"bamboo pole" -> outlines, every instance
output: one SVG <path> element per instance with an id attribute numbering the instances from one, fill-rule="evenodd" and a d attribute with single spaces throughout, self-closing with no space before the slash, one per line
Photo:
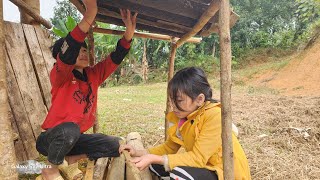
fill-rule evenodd
<path id="1" fill-rule="evenodd" d="M 143 38 L 147 38 L 151 39 L 160 40 L 171 41 L 172 39 L 172 37 L 171 36 L 158 34 L 153 33 L 149 33 L 135 32 L 134 35 L 134 37 Z M 106 29 L 100 28 L 94 28 L 94 32 L 106 34 L 120 35 L 119 36 L 123 35 L 125 31 L 117 30 Z M 186 41 L 186 42 L 193 43 L 200 43 L 202 39 L 202 38 L 191 37 L 191 38 Z"/>
<path id="2" fill-rule="evenodd" d="M 234 172 L 233 155 L 232 132 L 232 119 L 231 96 L 231 49 L 230 26 L 230 7 L 229 0 L 221 0 L 220 9 L 219 19 L 220 49 L 220 53 L 221 69 L 220 73 L 221 79 L 221 91 L 220 89 L 221 94 L 222 112 L 222 138 L 223 156 L 223 160 L 224 180 L 234 180 Z"/>
<path id="3" fill-rule="evenodd" d="M 168 82 L 169 84 L 169 82 L 172 78 L 174 73 L 174 63 L 176 54 L 177 46 L 173 39 L 171 45 L 170 59 L 169 62 Z M 168 90 L 167 93 L 167 99 L 165 115 L 165 139 L 167 139 L 167 133 L 166 133 L 168 128 L 168 124 L 169 124 L 166 118 L 166 115 L 171 111 L 170 98 Z"/>
<path id="4" fill-rule="evenodd" d="M 213 1 L 215 2 L 211 3 L 207 10 L 204 12 L 196 24 L 189 33 L 188 33 L 181 37 L 182 38 L 177 41 L 177 47 L 180 47 L 184 42 L 185 44 L 186 40 L 193 36 L 195 36 L 206 24 L 216 13 L 219 9 L 219 2 L 221 1 Z"/>
<path id="5" fill-rule="evenodd" d="M 24 2 L 20 0 L 9 0 L 24 11 L 33 18 L 35 18 L 33 19 L 46 27 L 46 28 L 50 29 L 52 28 L 52 24 L 51 23 L 40 16 L 39 13 L 35 12 L 32 8 L 28 7 L 30 6 Z"/>
<path id="6" fill-rule="evenodd" d="M 3 2 L 4 1 L 0 0 L 0 55 L 1 53 L 0 60 L 0 130 L 1 128 L 0 137 L 0 153 L 1 157 L 0 164 L 0 177 L 10 179 L 18 179 L 18 175 L 16 171 L 17 170 L 11 167 L 16 165 L 16 159 L 14 146 L 13 141 L 13 135 L 11 127 L 11 123 L 9 117 L 9 107 L 7 89 L 6 59 L 5 52 L 5 38 L 3 14 Z"/>

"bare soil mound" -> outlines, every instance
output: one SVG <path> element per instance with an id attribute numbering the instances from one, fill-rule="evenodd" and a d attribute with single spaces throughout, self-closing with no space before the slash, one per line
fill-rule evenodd
<path id="1" fill-rule="evenodd" d="M 288 95 L 302 95 L 306 96 L 313 95 L 320 95 L 320 40 L 318 39 L 312 46 L 305 50 L 300 54 L 293 57 L 289 64 L 282 69 L 278 71 L 273 70 L 260 74 L 256 75 L 250 83 L 257 86 L 262 86 L 279 90 L 280 93 Z"/>

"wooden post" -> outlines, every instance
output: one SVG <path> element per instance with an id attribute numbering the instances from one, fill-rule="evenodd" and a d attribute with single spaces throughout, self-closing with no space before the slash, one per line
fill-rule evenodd
<path id="1" fill-rule="evenodd" d="M 4 31 L 3 8 L 3 2 L 4 1 L 0 0 L 0 55 L 1 53 L 0 60 L 0 127 L 1 131 L 0 136 L 0 153 L 1 157 L 0 164 L 0 177 L 10 179 L 18 179 L 18 175 L 15 168 L 11 167 L 16 165 L 16 160 L 15 151 L 13 143 L 13 135 L 11 127 L 11 123 L 9 117 L 9 108 L 7 90 L 6 69 L 5 42 L 4 37 L 5 33 Z"/>
<path id="2" fill-rule="evenodd" d="M 18 6 L 21 12 L 21 23 L 27 24 L 38 25 L 40 23 L 46 27 L 46 28 L 51 29 L 52 27 L 51 23 L 40 16 L 40 11 L 37 11 L 37 8 L 33 8 L 29 6 L 26 2 L 24 2 L 21 0 L 9 0 L 13 3 Z M 30 21 L 30 16 L 32 17 Z"/>
<path id="3" fill-rule="evenodd" d="M 222 140 L 223 154 L 223 158 L 224 180 L 234 180 L 234 172 L 233 155 L 232 132 L 232 119 L 231 96 L 231 49 L 230 26 L 230 7 L 229 0 L 221 0 L 220 8 L 219 21 L 220 30 L 219 28 L 220 39 L 219 37 L 220 43 L 220 53 L 221 69 L 220 73 L 221 79 L 221 92 L 222 114 Z"/>
<path id="4" fill-rule="evenodd" d="M 171 48 L 169 64 L 168 79 L 168 84 L 169 82 L 172 78 L 174 73 L 174 63 L 176 54 L 177 46 L 173 39 L 171 43 Z M 171 107 L 169 99 L 169 94 L 167 91 L 167 101 L 165 115 L 165 139 L 167 139 L 167 135 L 168 123 L 166 117 L 167 114 L 171 111 Z"/>
<path id="5" fill-rule="evenodd" d="M 27 24 L 38 25 L 40 24 L 26 12 L 24 8 L 21 8 L 19 5 L 18 8 L 19 6 L 20 15 L 20 19 L 21 23 Z M 31 9 L 38 14 L 40 14 L 40 1 L 38 0 L 23 0 L 25 4 L 28 4 Z"/>

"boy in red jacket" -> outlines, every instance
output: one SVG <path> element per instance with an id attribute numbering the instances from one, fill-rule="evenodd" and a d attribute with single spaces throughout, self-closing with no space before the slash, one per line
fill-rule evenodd
<path id="1" fill-rule="evenodd" d="M 119 156 L 119 138 L 102 134 L 82 134 L 94 125 L 97 102 L 97 94 L 99 85 L 104 82 L 109 75 L 114 72 L 123 59 L 129 51 L 130 47 L 130 43 L 135 30 L 137 13 L 132 17 L 130 10 L 120 10 L 121 15 L 126 28 L 123 38 L 118 41 L 116 50 L 109 55 L 106 59 L 92 67 L 89 67 L 87 48 L 86 44 L 84 40 L 90 27 L 94 20 L 97 13 L 97 5 L 96 0 L 83 0 L 87 9 L 81 22 L 64 38 L 57 40 L 53 47 L 52 54 L 56 61 L 50 75 L 52 100 L 52 104 L 45 120 L 42 125 L 43 132 L 38 136 L 36 146 L 38 151 L 47 157 L 48 161 L 52 168 L 42 169 L 42 178 L 46 179 L 63 179 L 59 173 L 58 165 L 61 165 L 65 158 L 68 162 L 69 166 L 64 169 L 68 179 L 74 179 L 81 178 L 81 171 L 77 168 L 79 159 L 85 158 L 96 159 L 102 157 L 114 157 Z"/>

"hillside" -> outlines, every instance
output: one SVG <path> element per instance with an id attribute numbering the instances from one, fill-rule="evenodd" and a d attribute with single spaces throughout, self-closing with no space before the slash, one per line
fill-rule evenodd
<path id="1" fill-rule="evenodd" d="M 265 72 L 256 74 L 249 82 L 249 84 L 256 86 L 272 88 L 278 90 L 281 94 L 290 95 L 315 96 L 320 94 L 320 39 L 319 39 L 308 48 L 290 57 L 291 59 L 285 67 L 278 70 L 269 70 Z"/>

